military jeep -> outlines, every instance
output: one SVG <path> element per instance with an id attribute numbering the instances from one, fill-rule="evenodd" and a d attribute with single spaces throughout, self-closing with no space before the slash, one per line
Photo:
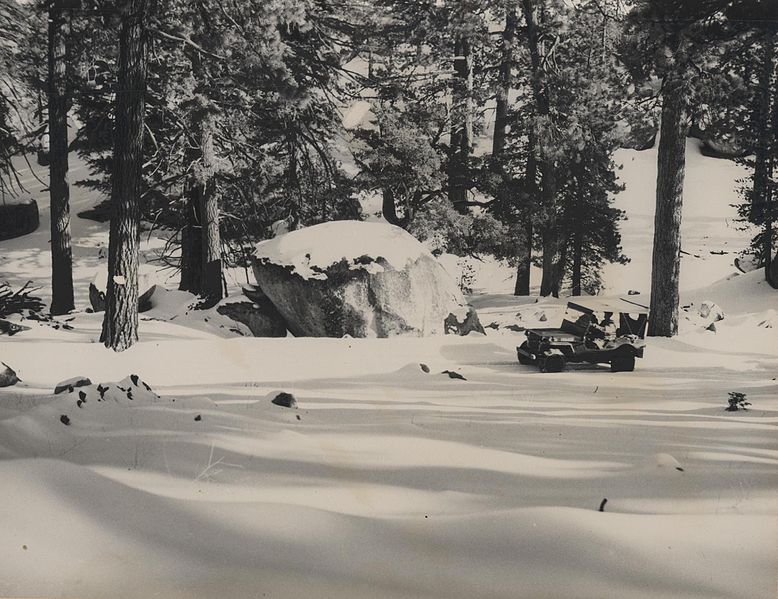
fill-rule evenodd
<path id="1" fill-rule="evenodd" d="M 560 328 L 533 328 L 525 331 L 527 339 L 517 348 L 518 362 L 524 365 L 535 365 L 543 372 L 560 372 L 566 369 L 568 363 L 610 364 L 611 372 L 626 372 L 634 370 L 636 358 L 643 358 L 648 315 L 648 308 L 626 299 L 577 298 L 568 303 Z"/>

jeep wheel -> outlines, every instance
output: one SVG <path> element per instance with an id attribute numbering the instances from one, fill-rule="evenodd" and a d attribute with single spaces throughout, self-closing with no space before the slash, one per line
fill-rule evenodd
<path id="1" fill-rule="evenodd" d="M 553 354 L 540 360 L 539 364 L 541 372 L 549 372 L 554 373 L 561 372 L 565 369 L 566 363 L 564 356 L 557 354 Z"/>
<path id="2" fill-rule="evenodd" d="M 635 363 L 635 357 L 633 353 L 629 352 L 621 352 L 611 360 L 611 372 L 630 372 L 634 371 Z"/>
<path id="3" fill-rule="evenodd" d="M 523 365 L 534 365 L 536 362 L 536 360 L 533 360 L 524 356 L 520 353 L 517 354 L 519 363 Z M 521 344 L 520 349 L 529 352 L 529 346 L 527 340 Z"/>

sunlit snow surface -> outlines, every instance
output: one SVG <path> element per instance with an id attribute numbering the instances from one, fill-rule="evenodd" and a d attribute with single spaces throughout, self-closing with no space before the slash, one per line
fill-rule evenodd
<path id="1" fill-rule="evenodd" d="M 0 596 L 147 597 L 531 598 L 554 597 L 775 598 L 778 563 L 778 299 L 756 273 L 733 277 L 732 255 L 705 254 L 705 249 L 742 248 L 748 236 L 727 226 L 737 169 L 727 162 L 703 158 L 690 146 L 688 186 L 695 186 L 695 170 L 706 169 L 709 189 L 687 192 L 683 293 L 682 334 L 674 339 L 652 339 L 635 372 L 613 374 L 604 366 L 577 367 L 561 374 L 543 374 L 515 362 L 521 327 L 556 324 L 565 302 L 511 297 L 510 270 L 489 264 L 479 272 L 480 291 L 473 299 L 489 335 L 419 339 L 259 339 L 240 337 L 213 314 L 190 310 L 191 296 L 177 291 L 160 295 L 153 311 L 141 315 L 141 343 L 118 355 L 98 343 L 101 315 L 86 314 L 88 284 L 105 265 L 106 226 L 73 217 L 77 310 L 68 330 L 26 322 L 33 329 L 0 341 L 0 359 L 14 368 L 24 383 L 0 391 Z M 618 203 L 629 212 L 624 245 L 634 263 L 605 271 L 609 290 L 647 292 L 653 152 L 631 153 L 637 164 L 622 171 L 628 187 Z M 33 188 L 42 210 L 39 232 L 0 244 L 0 274 L 14 284 L 29 279 L 48 286 L 48 210 L 39 184 Z M 140 400 L 78 403 L 78 392 L 53 396 L 54 384 L 77 375 L 126 387 L 128 374 L 137 374 L 160 396 L 139 395 Z M 703 300 L 715 301 L 726 313 L 714 334 L 696 309 Z M 725 412 L 729 390 L 747 393 L 750 411 Z M 295 394 L 300 408 L 289 410 L 269 403 L 280 390 Z M 177 284 L 152 262 L 143 271 L 173 290 Z M 144 257 L 151 259 L 164 240 L 143 234 Z M 96 198 L 74 191 L 74 213 L 92 205 Z M 246 273 L 229 272 L 235 294 Z M 468 380 L 450 379 L 443 370 L 457 371 Z"/>

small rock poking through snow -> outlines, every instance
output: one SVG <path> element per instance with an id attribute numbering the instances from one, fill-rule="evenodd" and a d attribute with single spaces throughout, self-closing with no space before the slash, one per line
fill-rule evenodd
<path id="1" fill-rule="evenodd" d="M 444 370 L 441 374 L 447 374 L 450 378 L 465 381 L 467 380 L 463 375 L 455 371 L 448 370 Z"/>
<path id="2" fill-rule="evenodd" d="M 680 472 L 684 472 L 684 469 L 678 461 L 678 460 L 671 455 L 666 453 L 658 453 L 653 456 L 652 460 L 656 467 L 660 469 L 667 470 L 673 469 Z"/>
<path id="3" fill-rule="evenodd" d="M 83 376 L 78 376 L 62 381 L 55 386 L 54 393 L 56 395 L 66 392 L 71 393 L 77 388 L 92 385 L 92 381 L 88 378 Z"/>
<path id="4" fill-rule="evenodd" d="M 702 318 L 706 319 L 710 319 L 714 322 L 723 320 L 725 316 L 723 311 L 716 303 L 709 301 L 703 301 L 699 307 L 699 313 Z"/>
<path id="5" fill-rule="evenodd" d="M 5 387 L 12 386 L 19 382 L 20 380 L 17 375 L 16 372 L 3 362 L 0 362 L 0 387 Z"/>
<path id="6" fill-rule="evenodd" d="M 297 408 L 298 404 L 296 399 L 291 393 L 281 392 L 274 397 L 270 402 L 274 404 L 282 407 L 291 408 Z"/>
<path id="7" fill-rule="evenodd" d="M 86 405 L 93 405 L 97 403 L 110 401 L 121 404 L 130 405 L 130 401 L 134 404 L 146 404 L 159 402 L 160 398 L 149 385 L 140 379 L 138 375 L 132 374 L 117 382 L 101 383 L 94 385 L 87 377 L 75 377 L 59 384 L 55 393 L 64 397 L 76 396 L 76 407 L 82 408 Z"/>

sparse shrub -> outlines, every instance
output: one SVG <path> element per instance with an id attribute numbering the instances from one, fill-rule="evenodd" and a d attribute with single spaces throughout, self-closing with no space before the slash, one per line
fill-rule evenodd
<path id="1" fill-rule="evenodd" d="M 752 404 L 746 400 L 746 394 L 739 392 L 729 392 L 728 405 L 725 411 L 732 411 L 747 410 L 747 406 Z"/>
<path id="2" fill-rule="evenodd" d="M 0 283 L 0 318 L 5 318 L 14 314 L 20 314 L 27 310 L 32 313 L 38 313 L 44 310 L 45 306 L 42 300 L 31 294 L 38 288 L 31 288 L 31 282 L 27 282 L 23 287 L 15 291 L 6 283 Z"/>

